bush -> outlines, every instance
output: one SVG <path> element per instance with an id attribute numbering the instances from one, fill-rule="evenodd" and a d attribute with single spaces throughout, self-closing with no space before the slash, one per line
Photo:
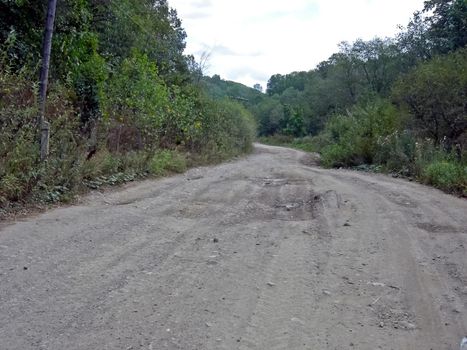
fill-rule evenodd
<path id="1" fill-rule="evenodd" d="M 374 158 L 374 163 L 382 165 L 386 171 L 399 173 L 407 176 L 419 173 L 417 160 L 419 159 L 417 149 L 418 144 L 410 132 L 406 131 L 401 132 L 397 131 L 389 135 L 378 137 Z"/>
<path id="2" fill-rule="evenodd" d="M 438 161 L 430 164 L 423 171 L 422 179 L 427 183 L 448 192 L 456 192 L 467 196 L 467 166 L 451 161 Z"/>
<path id="3" fill-rule="evenodd" d="M 458 163 L 447 161 L 441 161 L 439 162 L 433 162 L 426 167 L 423 172 L 423 180 L 427 183 L 448 192 L 455 192 L 467 195 L 467 166 Z"/>
<path id="4" fill-rule="evenodd" d="M 326 167 L 341 167 L 351 165 L 355 164 L 352 159 L 354 158 L 354 154 L 352 153 L 352 149 L 345 146 L 341 144 L 333 144 L 328 146 L 327 146 L 322 150 L 321 155 L 321 164 Z"/>
<path id="5" fill-rule="evenodd" d="M 102 11 L 103 24 L 115 19 L 106 6 L 89 7 L 84 0 L 62 17 L 54 40 L 53 59 L 55 64 L 51 66 L 48 92 L 46 118 L 50 123 L 50 153 L 46 162 L 39 162 L 37 85 L 30 78 L 38 75 L 34 50 L 41 40 L 33 25 L 29 26 L 31 18 L 10 16 L 22 13 L 20 7 L 35 12 L 36 6 L 30 1 L 21 1 L 21 5 L 11 4 L 13 12 L 6 16 L 27 25 L 27 32 L 34 35 L 24 42 L 25 36 L 16 34 L 21 25 L 9 26 L 2 34 L 6 40 L 0 44 L 0 205 L 4 208 L 30 201 L 51 202 L 66 200 L 85 186 L 93 188 L 129 181 L 148 174 L 161 175 L 185 170 L 188 162 L 192 164 L 222 160 L 251 150 L 256 129 L 251 114 L 239 104 L 229 100 L 213 101 L 205 97 L 199 86 L 193 82 L 187 59 L 183 54 L 184 35 L 167 4 L 160 4 L 147 11 L 147 3 L 138 1 L 138 12 L 144 13 L 144 19 L 160 37 L 156 47 L 150 47 L 137 36 L 122 45 L 114 36 L 120 34 L 134 36 L 131 32 L 123 33 L 112 30 L 100 32 L 98 26 L 93 29 L 92 11 Z M 21 46 L 32 54 L 18 56 Z M 109 44 L 108 38 L 114 38 L 115 42 Z M 66 1 L 61 5 L 68 6 Z"/>
<path id="6" fill-rule="evenodd" d="M 156 64 L 150 61 L 146 55 L 134 50 L 131 57 L 123 60 L 119 68 L 107 83 L 103 107 L 105 119 L 111 127 L 116 126 L 118 130 L 116 140 L 111 140 L 109 146 L 116 151 L 130 151 L 135 149 L 150 148 L 156 148 L 162 137 L 164 123 L 167 118 L 169 109 L 169 92 L 165 84 L 159 76 Z M 122 131 L 132 130 L 136 131 L 129 137 L 122 137 Z"/>
<path id="7" fill-rule="evenodd" d="M 204 100 L 203 105 L 202 116 L 200 122 L 202 133 L 197 141 L 203 151 L 211 155 L 213 160 L 221 160 L 233 156 L 249 152 L 252 148 L 252 143 L 255 137 L 256 131 L 255 123 L 252 115 L 243 106 L 238 103 L 225 98 L 224 100 L 214 101 Z"/>
<path id="8" fill-rule="evenodd" d="M 315 138 L 315 144 L 321 148 L 323 165 L 331 167 L 334 166 L 354 166 L 373 163 L 378 151 L 378 143 L 380 139 L 393 133 L 398 129 L 401 122 L 396 110 L 390 103 L 384 100 L 375 100 L 365 105 L 355 107 L 346 115 L 335 115 L 328 122 L 322 134 Z"/>
<path id="9" fill-rule="evenodd" d="M 183 155 L 176 151 L 163 150 L 156 153 L 149 163 L 149 172 L 154 175 L 159 176 L 167 175 L 169 173 L 180 173 L 186 170 L 187 166 L 186 159 Z"/>

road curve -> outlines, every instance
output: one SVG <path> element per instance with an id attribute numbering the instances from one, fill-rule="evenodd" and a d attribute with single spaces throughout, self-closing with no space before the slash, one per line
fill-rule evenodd
<path id="1" fill-rule="evenodd" d="M 257 145 L 254 155 L 218 166 L 193 169 L 183 175 L 131 184 L 119 190 L 88 195 L 79 205 L 52 210 L 36 217 L 4 225 L 0 229 L 0 349 L 4 350 L 203 349 L 330 349 L 457 350 L 461 339 L 467 332 L 467 202 L 421 185 L 385 176 L 341 170 L 327 170 L 314 166 L 312 157 L 296 150 Z"/>

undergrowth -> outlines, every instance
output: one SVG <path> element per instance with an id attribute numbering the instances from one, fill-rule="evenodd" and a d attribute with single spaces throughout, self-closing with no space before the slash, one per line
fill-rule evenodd
<path id="1" fill-rule="evenodd" d="M 126 105 L 128 99 L 120 98 L 125 92 L 119 91 L 116 99 L 121 105 L 116 107 L 117 102 L 106 105 L 107 110 L 113 113 L 96 120 L 93 128 L 81 122 L 79 112 L 75 105 L 75 96 L 70 88 L 53 81 L 49 89 L 46 115 L 51 126 L 50 153 L 46 162 L 39 162 L 37 115 L 37 86 L 29 80 L 30 71 L 12 73 L 0 64 L 0 217 L 13 210 L 30 205 L 47 205 L 51 203 L 70 202 L 77 194 L 90 189 L 98 189 L 104 186 L 116 185 L 142 178 L 164 176 L 185 171 L 188 167 L 216 163 L 251 150 L 255 132 L 255 127 L 252 116 L 239 104 L 229 101 L 211 101 L 200 92 L 169 92 L 162 83 L 150 98 L 158 99 L 161 95 L 166 97 L 164 106 L 154 106 L 149 99 L 146 105 Z M 147 81 L 136 87 L 142 91 L 152 84 Z M 132 102 L 136 96 L 127 96 Z M 172 96 L 162 95 L 164 91 Z"/>
<path id="2" fill-rule="evenodd" d="M 285 146 L 321 154 L 321 165 L 325 167 L 347 167 L 361 170 L 391 173 L 400 176 L 413 178 L 422 183 L 430 185 L 447 192 L 467 197 L 467 156 L 458 149 L 437 144 L 431 139 L 419 137 L 411 131 L 402 129 L 403 119 L 389 102 L 383 101 L 377 101 L 367 105 L 356 107 L 347 114 L 336 115 L 328 121 L 323 132 L 314 137 L 296 138 L 280 135 L 258 139 L 263 143 L 272 145 Z"/>

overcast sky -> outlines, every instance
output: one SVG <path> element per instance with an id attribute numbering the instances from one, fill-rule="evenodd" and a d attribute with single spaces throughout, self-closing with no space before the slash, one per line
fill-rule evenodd
<path id="1" fill-rule="evenodd" d="M 177 10 L 188 36 L 186 53 L 199 58 L 202 52 L 210 52 L 208 75 L 219 74 L 223 79 L 237 81 L 249 86 L 259 83 L 264 87 L 270 76 L 277 73 L 285 74 L 293 71 L 310 70 L 337 50 L 337 44 L 342 41 L 353 41 L 359 38 L 370 39 L 376 36 L 393 36 L 398 30 L 397 25 L 406 25 L 415 11 L 422 9 L 424 0 L 232 0 L 169 0 L 170 5 Z"/>

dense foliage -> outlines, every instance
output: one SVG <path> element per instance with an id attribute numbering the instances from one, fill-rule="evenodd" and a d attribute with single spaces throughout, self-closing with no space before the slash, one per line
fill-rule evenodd
<path id="1" fill-rule="evenodd" d="M 257 120 L 259 136 L 268 137 L 270 142 L 282 143 L 287 142 L 303 149 L 321 151 L 325 166 L 361 166 L 365 164 L 381 169 L 415 177 L 446 190 L 467 194 L 467 0 L 427 0 L 422 11 L 415 13 L 410 23 L 394 38 L 377 38 L 368 41 L 358 40 L 353 43 L 341 43 L 338 52 L 309 72 L 295 72 L 286 75 L 274 74 L 268 82 L 267 96 L 258 102 L 252 109 Z"/>
<path id="2" fill-rule="evenodd" d="M 250 150 L 255 126 L 251 115 L 242 105 L 230 100 L 215 100 L 208 96 L 199 83 L 200 67 L 191 56 L 184 55 L 186 34 L 176 13 L 165 0 L 58 0 L 54 37 L 46 118 L 51 122 L 50 155 L 46 163 L 39 162 L 37 139 L 37 94 L 41 49 L 47 4 L 47 0 L 0 0 L 0 209 L 28 199 L 50 202 L 66 199 L 85 185 L 94 188 L 104 184 L 114 184 L 150 174 L 160 175 L 172 171 L 180 171 L 193 163 L 217 161 Z"/>

